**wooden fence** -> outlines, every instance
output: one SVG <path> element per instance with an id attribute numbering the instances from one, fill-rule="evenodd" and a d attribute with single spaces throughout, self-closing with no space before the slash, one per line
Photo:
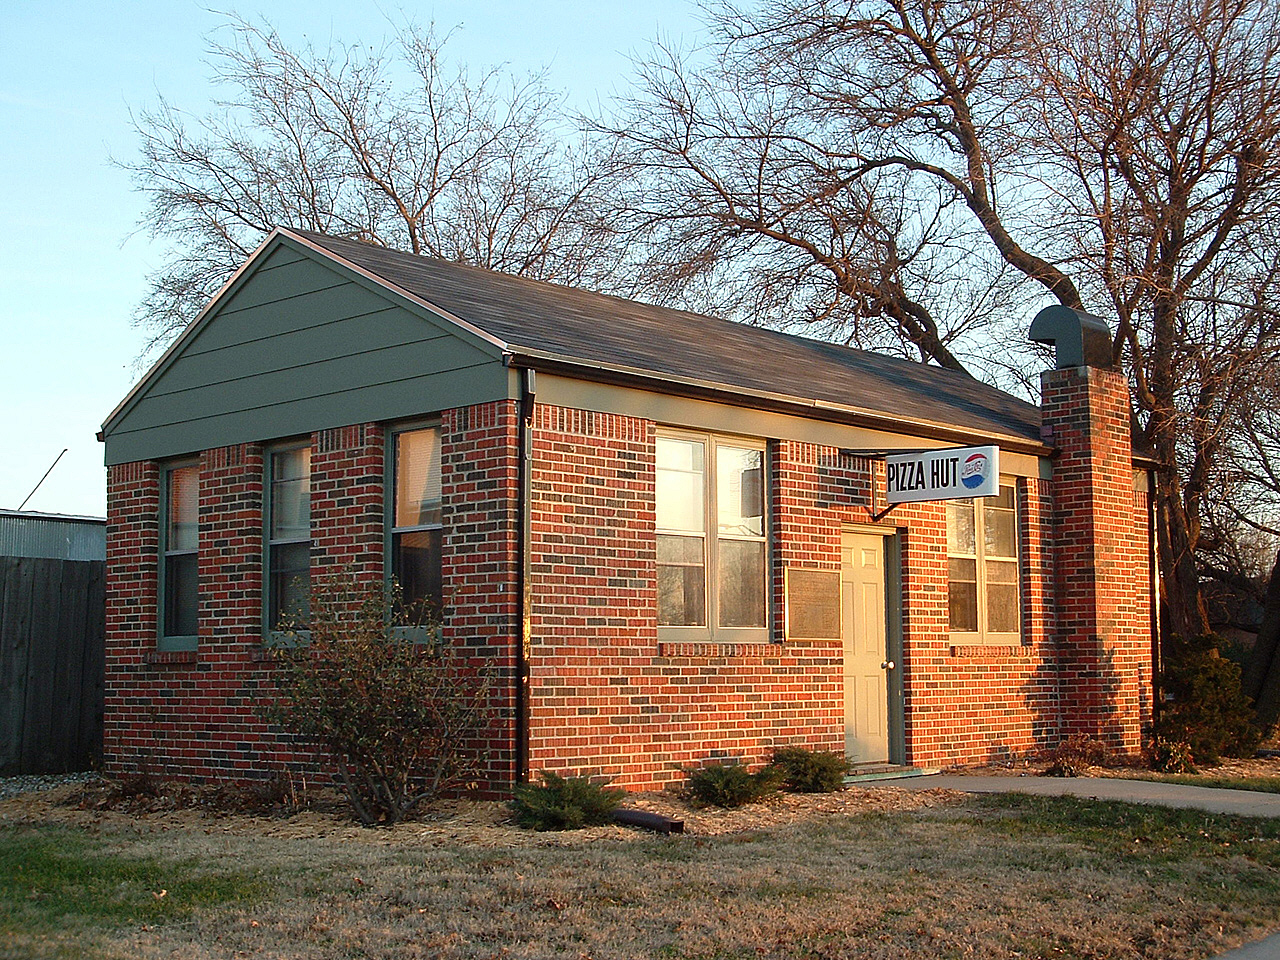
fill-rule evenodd
<path id="1" fill-rule="evenodd" d="M 104 562 L 0 556 L 0 775 L 68 772 L 89 769 L 100 760 L 102 744 L 104 645 Z"/>

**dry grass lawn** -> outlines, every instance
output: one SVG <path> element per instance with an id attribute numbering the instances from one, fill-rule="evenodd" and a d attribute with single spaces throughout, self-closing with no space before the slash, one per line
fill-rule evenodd
<path id="1" fill-rule="evenodd" d="M 707 960 L 738 958 L 1201 958 L 1280 929 L 1280 824 L 1070 800 L 1022 797 L 970 798 L 944 791 L 913 793 L 873 786 L 824 797 L 790 797 L 738 811 L 693 811 L 666 795 L 637 798 L 635 805 L 685 816 L 688 833 L 670 838 L 612 826 L 552 835 L 514 829 L 499 804 L 458 804 L 390 830 L 361 830 L 335 812 L 309 811 L 284 819 L 220 816 L 194 809 L 131 815 L 61 806 L 70 788 L 0 802 L 0 871 L 9 867 L 8 904 L 0 900 L 0 957 L 182 958 L 561 958 Z"/>

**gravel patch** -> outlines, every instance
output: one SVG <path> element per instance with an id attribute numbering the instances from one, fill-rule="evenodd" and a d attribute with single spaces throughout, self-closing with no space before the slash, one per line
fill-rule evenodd
<path id="1" fill-rule="evenodd" d="M 39 775 L 28 775 L 0 778 L 0 800 L 26 793 L 45 790 L 68 784 L 83 784 L 99 779 L 99 774 L 90 771 L 59 774 Z"/>

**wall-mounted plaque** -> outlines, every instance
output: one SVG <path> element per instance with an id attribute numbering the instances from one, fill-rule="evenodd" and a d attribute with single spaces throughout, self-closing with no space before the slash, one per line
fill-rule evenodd
<path id="1" fill-rule="evenodd" d="M 840 602 L 841 572 L 810 569 L 787 566 L 784 571 L 785 617 L 785 638 L 789 640 L 814 640 L 837 639 L 841 638 L 841 617 Z"/>

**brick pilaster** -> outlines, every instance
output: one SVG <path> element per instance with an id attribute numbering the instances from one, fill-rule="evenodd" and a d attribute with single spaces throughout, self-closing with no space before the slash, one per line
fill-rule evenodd
<path id="1" fill-rule="evenodd" d="M 1143 726 L 1150 718 L 1151 643 L 1149 618 L 1142 585 L 1147 564 L 1145 552 L 1145 516 L 1138 508 L 1134 480 L 1127 381 L 1120 373 L 1090 366 L 1049 371 L 1042 376 L 1043 423 L 1058 453 L 1054 463 L 1053 493 L 1056 566 L 1056 625 L 1059 648 L 1059 683 L 1065 735 L 1082 734 L 1102 739 L 1118 750 L 1131 753 L 1140 750 Z"/>

